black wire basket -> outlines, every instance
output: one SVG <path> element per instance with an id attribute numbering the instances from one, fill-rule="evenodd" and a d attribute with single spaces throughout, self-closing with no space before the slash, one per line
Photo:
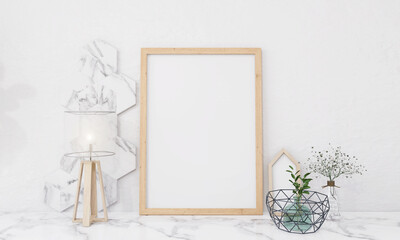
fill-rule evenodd
<path id="1" fill-rule="evenodd" d="M 303 194 L 301 198 L 297 197 L 293 192 L 293 189 L 279 189 L 277 190 L 269 191 L 266 198 L 266 203 L 269 214 L 277 227 L 281 230 L 292 233 L 304 234 L 313 233 L 319 230 L 326 218 L 330 208 L 328 197 L 327 195 L 313 191 L 309 191 L 309 194 Z"/>

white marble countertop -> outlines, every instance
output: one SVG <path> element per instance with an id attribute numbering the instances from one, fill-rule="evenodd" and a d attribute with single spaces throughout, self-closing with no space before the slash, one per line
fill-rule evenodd
<path id="1" fill-rule="evenodd" d="M 165 239 L 204 240 L 268 239 L 283 239 L 287 240 L 296 239 L 318 239 L 322 240 L 331 239 L 382 239 L 387 240 L 400 239 L 400 213 L 344 213 L 341 221 L 326 221 L 319 231 L 313 234 L 302 235 L 287 233 L 277 229 L 269 216 L 139 216 L 135 213 L 109 213 L 111 220 L 106 223 L 96 223 L 89 227 L 84 227 L 79 224 L 71 222 L 71 215 L 52 213 L 0 213 L 0 240 L 26 239 L 33 240 L 39 239 L 64 240 L 96 240 L 109 239 L 113 240 L 126 239 L 134 239 L 143 240 L 152 239 L 161 240 Z"/>

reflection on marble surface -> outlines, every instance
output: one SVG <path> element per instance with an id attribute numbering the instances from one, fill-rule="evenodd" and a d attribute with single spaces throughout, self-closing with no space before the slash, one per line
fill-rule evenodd
<path id="1" fill-rule="evenodd" d="M 0 213 L 0 239 L 8 240 L 23 239 L 59 240 L 70 239 L 82 240 L 121 239 L 138 239 L 142 240 L 151 239 L 161 240 L 165 239 L 208 240 L 237 240 L 260 239 L 278 240 L 282 239 L 289 240 L 309 239 L 314 240 L 366 239 L 371 240 L 379 239 L 390 240 L 398 239 L 400 234 L 400 213 L 343 213 L 342 221 L 327 221 L 317 233 L 303 235 L 287 233 L 277 229 L 268 216 L 139 216 L 135 213 L 114 213 L 109 213 L 111 220 L 105 223 L 95 223 L 89 228 L 71 222 L 71 216 L 57 213 Z"/>

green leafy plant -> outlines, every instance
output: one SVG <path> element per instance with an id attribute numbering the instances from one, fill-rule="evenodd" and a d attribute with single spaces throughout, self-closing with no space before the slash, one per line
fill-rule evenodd
<path id="1" fill-rule="evenodd" d="M 293 192 L 296 196 L 298 200 L 300 200 L 303 194 L 309 194 L 309 191 L 306 190 L 311 188 L 310 187 L 309 184 L 312 179 L 310 178 L 306 178 L 312 173 L 305 173 L 303 177 L 299 174 L 300 170 L 299 170 L 295 172 L 294 168 L 293 167 L 289 165 L 289 168 L 291 168 L 285 171 L 289 173 L 290 173 L 292 179 L 289 180 L 293 185 L 295 189 L 294 188 Z"/>
<path id="2" fill-rule="evenodd" d="M 289 169 L 285 171 L 290 173 L 292 179 L 288 180 L 293 184 L 294 188 L 293 193 L 295 194 L 294 199 L 294 204 L 290 205 L 285 211 L 285 222 L 291 226 L 292 222 L 301 222 L 300 228 L 306 228 L 307 230 L 311 227 L 310 211 L 310 209 L 301 202 L 301 197 L 302 199 L 303 194 L 309 194 L 309 191 L 306 189 L 310 189 L 309 183 L 312 179 L 307 177 L 312 173 L 305 173 L 303 177 L 300 174 L 300 170 L 295 171 L 293 167 L 289 165 Z M 299 226 L 296 227 L 299 228 Z"/>

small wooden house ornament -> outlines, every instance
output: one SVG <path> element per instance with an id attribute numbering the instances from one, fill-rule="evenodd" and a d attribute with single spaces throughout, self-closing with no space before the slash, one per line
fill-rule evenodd
<path id="1" fill-rule="evenodd" d="M 282 155 L 286 155 L 289 160 L 295 165 L 296 171 L 299 170 L 300 170 L 300 164 L 294 159 L 292 155 L 291 155 L 284 149 L 282 149 L 274 158 L 269 164 L 268 167 L 269 186 L 268 190 L 271 191 L 273 190 L 273 166 L 277 161 L 281 159 Z"/>

